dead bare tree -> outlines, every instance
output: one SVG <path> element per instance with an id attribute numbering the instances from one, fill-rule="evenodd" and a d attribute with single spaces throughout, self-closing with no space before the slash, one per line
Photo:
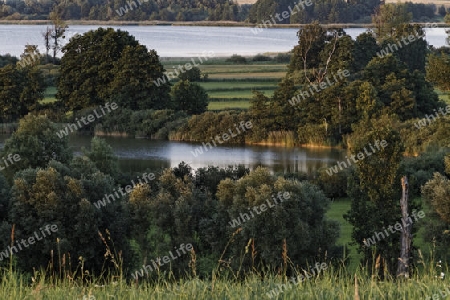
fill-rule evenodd
<path id="1" fill-rule="evenodd" d="M 411 243 L 412 235 L 411 237 L 412 223 L 407 226 L 403 226 L 401 233 L 400 242 L 400 255 L 398 263 L 397 273 L 397 277 L 409 278 L 409 262 L 411 247 Z M 402 190 L 402 196 L 400 202 L 402 214 L 402 219 L 407 221 L 408 217 L 408 180 L 406 176 L 401 178 Z"/>

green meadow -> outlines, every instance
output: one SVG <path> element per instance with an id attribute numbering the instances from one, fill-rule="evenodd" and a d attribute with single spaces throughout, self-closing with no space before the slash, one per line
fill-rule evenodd
<path id="1" fill-rule="evenodd" d="M 245 64 L 232 64 L 222 59 L 214 59 L 198 66 L 203 74 L 207 74 L 207 80 L 199 83 L 207 92 L 210 98 L 208 110 L 245 109 L 249 108 L 249 102 L 253 95 L 252 91 L 257 90 L 263 92 L 268 96 L 272 96 L 274 91 L 277 87 L 280 80 L 287 72 L 287 63 L 263 62 L 254 62 L 250 61 Z M 189 62 L 187 59 L 183 61 L 167 61 L 163 62 L 166 70 L 170 70 L 178 66 Z"/>

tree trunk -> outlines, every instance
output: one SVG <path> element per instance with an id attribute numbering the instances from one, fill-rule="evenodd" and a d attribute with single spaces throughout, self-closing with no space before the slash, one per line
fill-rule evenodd
<path id="1" fill-rule="evenodd" d="M 412 224 L 407 225 L 409 226 L 402 227 L 400 242 L 400 255 L 398 263 L 397 273 L 397 277 L 409 278 L 409 262 L 411 246 L 411 234 Z M 402 213 L 402 218 L 406 224 L 408 217 L 408 180 L 406 176 L 401 178 L 402 186 L 402 196 L 400 202 Z"/>

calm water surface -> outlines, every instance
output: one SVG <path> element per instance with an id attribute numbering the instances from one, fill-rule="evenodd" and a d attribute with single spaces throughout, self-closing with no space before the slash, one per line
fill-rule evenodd
<path id="1" fill-rule="evenodd" d="M 344 151 L 333 149 L 290 148 L 267 146 L 226 146 L 216 147 L 195 158 L 191 152 L 202 144 L 141 139 L 107 137 L 106 141 L 111 145 L 119 159 L 122 170 L 142 170 L 146 168 L 158 168 L 174 167 L 183 161 L 195 169 L 212 165 L 222 167 L 233 165 L 242 164 L 252 169 L 258 166 L 264 166 L 274 172 L 295 172 L 299 171 L 310 172 L 323 166 L 335 164 L 336 160 L 341 160 L 345 154 Z M 85 136 L 71 136 L 69 144 L 75 153 L 80 154 L 82 147 L 89 148 L 91 137 Z M 0 139 L 0 149 L 3 148 L 4 142 L 7 136 L 3 135 Z"/>
<path id="2" fill-rule="evenodd" d="M 194 26 L 104 26 L 127 31 L 150 49 L 155 49 L 160 57 L 195 57 L 200 55 L 205 51 L 214 51 L 216 57 L 229 56 L 233 54 L 246 55 L 252 55 L 269 52 L 286 52 L 292 49 L 297 43 L 298 39 L 296 35 L 298 29 L 292 28 L 281 29 L 277 28 L 268 28 L 257 34 L 253 34 L 250 27 L 216 27 Z M 20 56 L 26 44 L 38 45 L 41 53 L 45 53 L 42 34 L 48 25 L 0 25 L 0 54 L 10 53 L 15 56 Z M 445 46 L 445 28 L 426 28 L 426 40 L 435 47 Z M 66 33 L 65 44 L 74 34 L 81 34 L 99 27 L 90 25 L 71 25 Z M 344 30 L 354 38 L 367 29 L 364 28 L 352 28 Z"/>

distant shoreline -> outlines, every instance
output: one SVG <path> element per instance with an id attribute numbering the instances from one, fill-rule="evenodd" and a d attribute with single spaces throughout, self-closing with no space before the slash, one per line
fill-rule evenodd
<path id="1" fill-rule="evenodd" d="M 68 20 L 64 22 L 68 25 L 85 25 L 94 26 L 98 25 L 100 26 L 104 25 L 115 26 L 195 26 L 218 27 L 258 27 L 262 23 L 254 24 L 244 22 L 224 21 L 194 21 L 190 22 L 180 21 L 121 21 L 115 20 L 109 21 L 87 20 Z M 0 25 L 51 25 L 51 21 L 47 20 L 0 20 Z M 338 23 L 334 24 L 320 24 L 326 28 L 330 27 L 333 28 L 371 28 L 374 26 L 369 23 Z M 269 26 L 269 28 L 298 28 L 308 24 L 274 24 Z M 430 23 L 436 23 L 438 27 L 449 27 L 449 25 L 443 22 L 429 22 L 423 23 L 413 22 L 410 24 L 417 24 L 424 25 Z"/>
<path id="2" fill-rule="evenodd" d="M 108 25 L 115 26 L 119 25 L 128 26 L 203 26 L 236 27 L 254 27 L 261 24 L 253 24 L 244 22 L 224 21 L 194 21 L 190 22 L 178 21 L 120 21 L 116 20 L 108 21 L 86 20 L 68 20 L 64 22 L 68 25 L 89 25 L 93 26 L 98 25 Z M 46 20 L 0 20 L 0 25 L 50 25 L 52 21 Z M 372 24 L 363 24 L 350 23 L 346 24 L 321 24 L 325 27 L 359 28 L 364 27 L 372 27 Z M 307 24 L 275 24 L 268 27 L 273 28 L 298 28 L 298 27 Z"/>
<path id="3" fill-rule="evenodd" d="M 194 26 L 229 27 L 257 27 L 262 23 L 254 24 L 244 22 L 224 21 L 194 21 L 190 22 L 180 21 L 121 21 L 115 20 L 109 21 L 87 20 L 68 20 L 64 22 L 68 25 L 87 25 L 94 26 L 98 25 L 121 26 Z M 0 20 L 0 25 L 51 25 L 51 21 L 47 20 Z M 330 27 L 333 28 L 371 28 L 374 26 L 369 23 L 338 23 L 334 24 L 320 24 L 326 28 Z M 308 24 L 275 24 L 268 27 L 270 28 L 298 28 Z M 424 25 L 430 23 L 436 23 L 440 27 L 449 27 L 449 25 L 442 22 L 435 22 L 419 23 L 413 22 L 410 24 L 419 24 Z"/>
<path id="4" fill-rule="evenodd" d="M 214 26 L 237 27 L 254 27 L 260 24 L 252 24 L 243 22 L 223 21 L 206 21 L 188 22 L 154 21 L 107 21 L 85 20 L 69 20 L 64 22 L 68 25 L 109 25 L 116 26 L 114 25 L 135 26 Z M 0 25 L 50 25 L 52 21 L 46 20 L 0 20 Z M 371 27 L 371 24 L 324 24 L 324 26 L 344 27 Z M 303 24 L 275 24 L 270 28 L 295 28 Z"/>

